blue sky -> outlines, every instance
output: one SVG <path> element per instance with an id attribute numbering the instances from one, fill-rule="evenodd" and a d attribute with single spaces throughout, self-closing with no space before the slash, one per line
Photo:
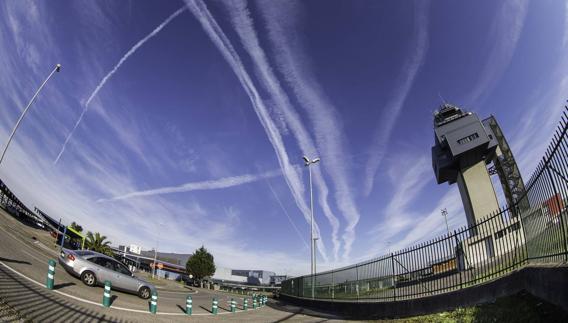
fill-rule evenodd
<path id="1" fill-rule="evenodd" d="M 190 253 L 203 244 L 212 251 L 220 267 L 268 269 L 283 273 L 301 274 L 309 271 L 309 208 L 308 173 L 301 160 L 302 154 L 322 159 L 313 169 L 319 269 L 337 267 L 384 254 L 443 233 L 446 229 L 439 210 L 447 207 L 452 229 L 466 223 L 457 187 L 435 184 L 430 158 L 433 141 L 432 114 L 443 99 L 484 116 L 495 114 L 508 138 L 526 180 L 542 155 L 562 110 L 568 90 L 568 5 L 563 1 L 306 1 L 204 1 L 35 1 L 7 0 L 0 2 L 0 66 L 0 142 L 5 143 L 11 129 L 31 95 L 57 62 L 64 67 L 47 85 L 22 124 L 0 168 L 0 176 L 29 207 L 37 206 L 55 218 L 80 222 L 86 229 L 105 233 L 114 244 L 134 243 L 150 250 L 158 240 L 162 251 Z"/>

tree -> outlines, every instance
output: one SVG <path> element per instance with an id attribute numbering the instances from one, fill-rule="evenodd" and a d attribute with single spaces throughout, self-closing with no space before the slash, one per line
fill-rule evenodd
<path id="1" fill-rule="evenodd" d="M 186 269 L 188 273 L 194 276 L 194 278 L 200 281 L 204 278 L 209 276 L 213 276 L 216 270 L 214 262 L 214 258 L 203 246 L 196 250 L 189 258 L 186 264 Z"/>
<path id="2" fill-rule="evenodd" d="M 106 241 L 107 237 L 97 232 L 94 235 L 90 230 L 88 233 L 87 231 L 86 239 L 85 243 L 88 249 L 105 254 L 112 256 L 112 252 L 109 246 L 111 242 L 107 240 Z"/>
<path id="3" fill-rule="evenodd" d="M 75 222 L 73 221 L 70 226 L 72 229 L 78 232 L 82 232 L 83 230 L 82 226 L 81 226 Z"/>

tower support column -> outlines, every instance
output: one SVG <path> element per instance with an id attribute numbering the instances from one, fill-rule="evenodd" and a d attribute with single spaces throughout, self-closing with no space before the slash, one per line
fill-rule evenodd
<path id="1" fill-rule="evenodd" d="M 486 167 L 485 161 L 482 160 L 470 166 L 460 168 L 458 172 L 457 181 L 465 212 L 468 226 L 472 226 L 478 221 L 499 209 L 499 205 L 497 199 L 491 180 Z"/>

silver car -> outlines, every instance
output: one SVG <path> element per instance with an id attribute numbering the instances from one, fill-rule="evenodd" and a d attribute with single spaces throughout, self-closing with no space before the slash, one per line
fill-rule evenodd
<path id="1" fill-rule="evenodd" d="M 87 250 L 72 250 L 63 248 L 59 256 L 59 262 L 67 272 L 81 279 L 83 283 L 89 286 L 103 285 L 106 280 L 110 281 L 112 285 L 112 289 L 133 293 L 144 299 L 148 299 L 152 293 L 156 291 L 155 286 L 147 282 L 137 278 L 128 270 L 126 266 L 114 259 L 103 254 Z"/>

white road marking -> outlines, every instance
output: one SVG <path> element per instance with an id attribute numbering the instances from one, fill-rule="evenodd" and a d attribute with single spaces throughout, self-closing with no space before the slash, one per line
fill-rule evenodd
<path id="1" fill-rule="evenodd" d="M 93 305 L 100 307 L 104 307 L 102 304 L 74 296 L 57 290 L 53 290 L 51 291 L 63 296 L 85 303 Z M 9 270 L 23 278 L 43 288 L 44 284 L 38 282 L 32 279 L 17 271 L 0 260 L 0 264 Z M 132 309 L 120 307 L 111 306 L 112 309 L 120 310 L 130 312 L 149 314 L 154 315 L 147 311 Z M 186 316 L 186 313 L 159 312 L 157 312 L 158 315 L 175 316 Z M 214 314 L 206 313 L 197 313 L 193 316 L 208 316 Z M 230 312 L 223 312 L 216 315 L 235 314 Z M 245 312 L 242 310 L 237 310 L 237 312 Z"/>

